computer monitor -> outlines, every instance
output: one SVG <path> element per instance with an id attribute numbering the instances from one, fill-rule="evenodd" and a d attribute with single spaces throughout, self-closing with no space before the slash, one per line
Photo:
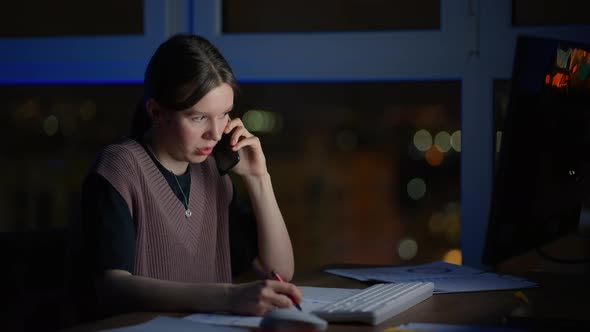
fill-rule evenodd
<path id="1" fill-rule="evenodd" d="M 516 45 L 508 107 L 504 120 L 500 148 L 493 178 L 493 193 L 482 260 L 483 264 L 492 267 L 512 257 L 540 247 L 577 229 L 582 205 L 588 193 L 590 144 L 590 45 L 533 37 L 519 37 Z"/>

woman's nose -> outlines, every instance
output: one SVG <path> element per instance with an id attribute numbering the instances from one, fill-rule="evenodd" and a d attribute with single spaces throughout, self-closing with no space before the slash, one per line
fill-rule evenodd
<path id="1" fill-rule="evenodd" d="M 213 121 L 210 130 L 210 139 L 211 139 L 215 141 L 219 141 L 222 136 L 224 128 L 225 130 L 226 121 Z"/>

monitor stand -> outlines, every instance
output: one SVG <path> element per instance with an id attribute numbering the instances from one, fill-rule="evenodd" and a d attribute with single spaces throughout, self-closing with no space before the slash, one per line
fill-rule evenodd
<path id="1" fill-rule="evenodd" d="M 537 250 L 532 250 L 520 256 L 515 257 L 498 265 L 496 270 L 502 273 L 517 274 L 539 283 L 540 287 L 522 291 L 529 299 L 519 305 L 502 319 L 506 327 L 521 328 L 525 330 L 544 331 L 589 330 L 590 326 L 587 306 L 578 304 L 590 296 L 590 288 L 586 287 L 590 272 L 590 232 L 585 228 L 581 228 L 576 232 L 565 236 L 540 248 L 542 254 Z M 578 263 L 560 263 L 551 259 L 547 259 L 544 255 L 559 259 L 578 261 L 585 261 Z"/>
<path id="2" fill-rule="evenodd" d="M 583 226 L 579 228 L 576 232 L 567 235 L 539 248 L 527 252 L 498 264 L 496 271 L 503 273 L 515 273 L 519 274 L 528 273 L 539 273 L 537 272 L 556 274 L 586 274 L 590 273 L 590 227 Z"/>

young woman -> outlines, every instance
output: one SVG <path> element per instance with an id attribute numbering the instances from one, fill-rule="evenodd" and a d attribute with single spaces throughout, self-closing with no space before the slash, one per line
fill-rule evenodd
<path id="1" fill-rule="evenodd" d="M 86 269 L 92 273 L 95 298 L 88 302 L 96 303 L 101 315 L 129 311 L 149 311 L 229 312 L 260 316 L 275 307 L 288 307 L 301 300 L 301 293 L 292 283 L 267 280 L 232 285 L 232 277 L 250 267 L 266 277 L 273 269 L 288 282 L 294 274 L 294 262 L 291 242 L 274 194 L 260 140 L 247 130 L 240 119 L 230 117 L 237 86 L 231 68 L 216 48 L 204 38 L 192 35 L 176 35 L 160 45 L 147 66 L 144 83 L 144 98 L 136 111 L 131 136 L 108 146 L 101 152 L 89 171 L 82 188 L 82 218 L 85 237 Z M 211 154 L 222 135 L 231 133 L 231 148 L 240 154 L 240 162 L 231 170 L 241 177 L 249 194 L 252 209 L 245 209 L 236 194 L 229 176 L 219 174 Z"/>

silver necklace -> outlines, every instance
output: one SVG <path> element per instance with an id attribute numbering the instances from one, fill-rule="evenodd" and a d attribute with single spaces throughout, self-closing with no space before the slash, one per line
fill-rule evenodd
<path id="1" fill-rule="evenodd" d="M 191 217 L 192 213 L 188 206 L 188 201 L 186 196 L 178 180 L 176 175 L 174 173 L 170 171 L 170 172 L 173 176 L 178 187 L 184 199 L 185 213 L 186 218 L 187 218 Z M 146 144 L 146 145 L 156 160 L 165 168 L 162 162 L 158 159 L 156 155 L 150 146 Z"/>

